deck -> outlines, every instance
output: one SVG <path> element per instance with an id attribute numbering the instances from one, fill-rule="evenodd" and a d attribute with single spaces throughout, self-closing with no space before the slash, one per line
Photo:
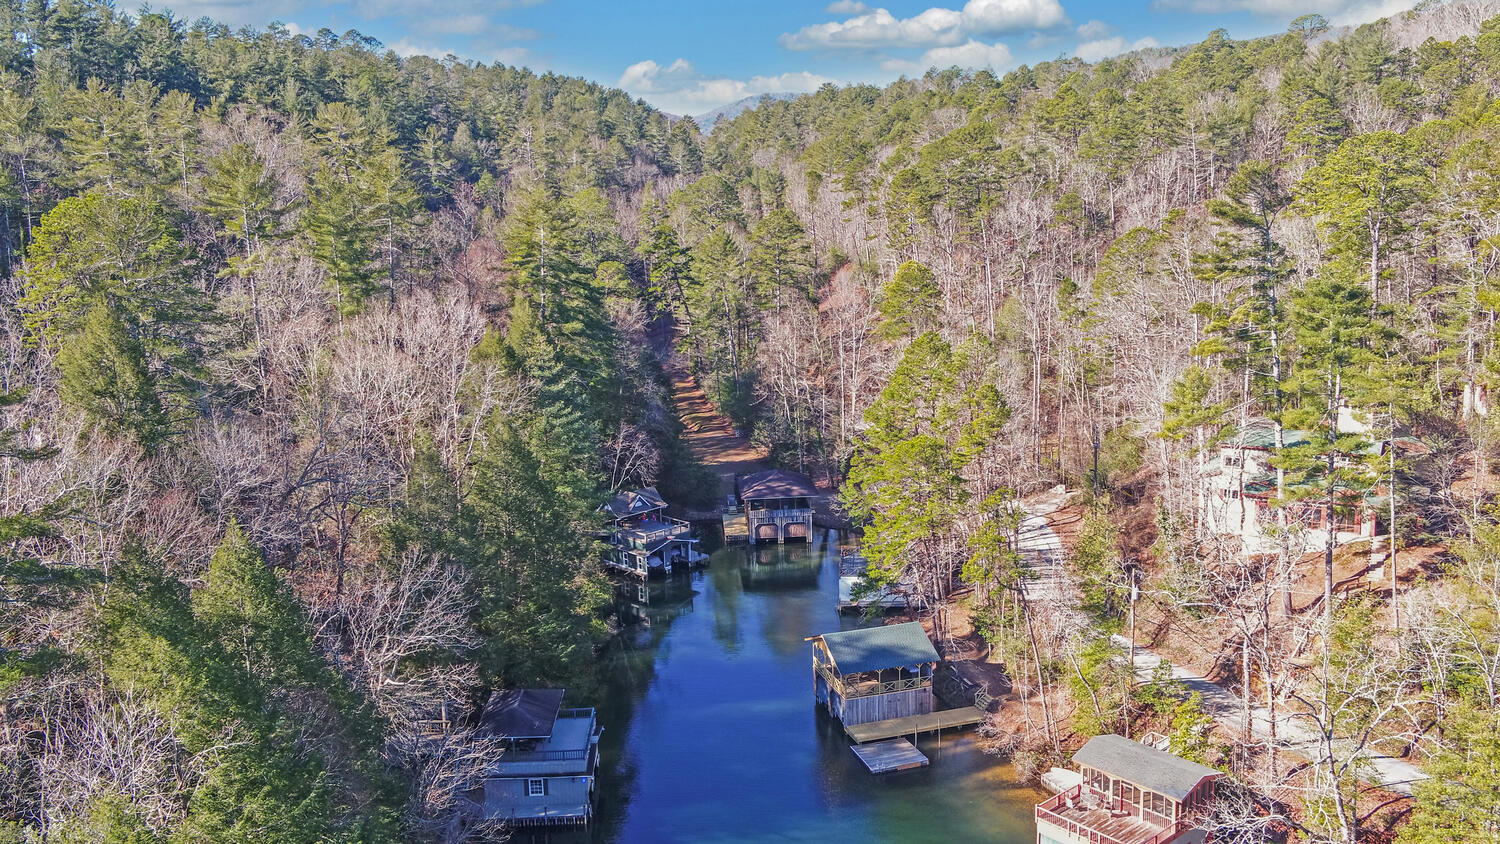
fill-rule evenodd
<path id="1" fill-rule="evenodd" d="M 1098 844 L 1165 844 L 1189 829 L 1189 823 L 1167 824 L 1153 823 L 1107 802 L 1082 796 L 1080 787 L 1076 786 L 1035 806 L 1037 822 L 1050 824 L 1073 836 Z"/>
<path id="2" fill-rule="evenodd" d="M 970 706 L 924 714 L 844 726 L 845 732 L 856 743 L 864 743 L 921 733 L 976 725 L 984 720 L 986 714 L 977 707 Z"/>
<path id="3" fill-rule="evenodd" d="M 853 746 L 851 749 L 874 775 L 907 770 L 929 766 L 929 759 L 905 738 Z"/>

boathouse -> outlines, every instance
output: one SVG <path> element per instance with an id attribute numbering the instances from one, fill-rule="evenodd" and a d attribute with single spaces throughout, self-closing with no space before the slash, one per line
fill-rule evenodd
<path id="1" fill-rule="evenodd" d="M 485 818 L 517 826 L 581 824 L 592 818 L 601 729 L 593 708 L 562 709 L 565 689 L 526 689 L 493 692 L 480 717 L 477 735 L 502 740 L 506 748 L 500 758 L 489 766 L 483 781 L 480 809 Z"/>
<path id="2" fill-rule="evenodd" d="M 815 699 L 848 728 L 855 725 L 934 713 L 935 706 L 933 679 L 940 658 L 919 622 L 909 622 L 900 624 L 829 633 L 812 638 Z"/>
<path id="3" fill-rule="evenodd" d="M 1202 844 L 1207 833 L 1196 824 L 1211 807 L 1216 782 L 1222 775 L 1219 771 L 1117 735 L 1104 735 L 1091 738 L 1073 757 L 1082 781 L 1036 806 L 1037 844 Z"/>
<path id="4" fill-rule="evenodd" d="M 604 561 L 610 567 L 643 577 L 655 572 L 670 573 L 681 567 L 690 567 L 705 562 L 708 556 L 700 552 L 687 522 L 665 515 L 667 504 L 653 486 L 637 490 L 620 492 L 599 509 L 613 521 L 606 539 L 611 547 Z"/>
<path id="5" fill-rule="evenodd" d="M 737 482 L 738 507 L 724 515 L 726 525 L 733 520 L 743 519 L 744 531 L 726 527 L 726 535 L 744 535 L 751 544 L 772 541 L 782 543 L 790 539 L 808 540 L 812 532 L 812 499 L 818 494 L 815 485 L 806 475 L 782 469 L 771 469 L 744 475 Z"/>
<path id="6" fill-rule="evenodd" d="M 903 609 L 909 604 L 903 590 L 889 586 L 873 586 L 868 581 L 868 560 L 854 549 L 841 549 L 837 608 L 839 612 L 852 611 Z"/>

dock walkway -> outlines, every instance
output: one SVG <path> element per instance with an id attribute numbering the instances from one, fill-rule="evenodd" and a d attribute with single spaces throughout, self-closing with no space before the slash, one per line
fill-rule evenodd
<path id="1" fill-rule="evenodd" d="M 977 707 L 971 706 L 925 714 L 845 726 L 845 732 L 856 743 L 864 743 L 941 730 L 976 725 L 984 720 L 986 714 Z"/>
<path id="2" fill-rule="evenodd" d="M 907 770 L 929 766 L 929 759 L 909 741 L 903 738 L 892 740 L 852 746 L 851 749 L 874 775 Z"/>

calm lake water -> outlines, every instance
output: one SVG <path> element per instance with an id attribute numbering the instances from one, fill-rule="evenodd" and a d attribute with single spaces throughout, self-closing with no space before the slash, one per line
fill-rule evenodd
<path id="1" fill-rule="evenodd" d="M 929 768 L 875 777 L 862 766 L 836 723 L 814 708 L 810 648 L 804 637 L 859 625 L 836 612 L 838 536 L 821 531 L 810 544 L 724 548 L 714 553 L 709 568 L 691 575 L 648 584 L 643 598 L 630 586 L 631 611 L 641 619 L 606 656 L 607 687 L 598 702 L 605 727 L 599 813 L 589 833 L 566 838 L 596 842 L 981 842 L 1015 844 L 1035 841 L 1032 808 L 1039 792 L 1017 786 L 1009 767 L 981 753 L 966 732 L 922 739 L 919 746 L 932 760 Z"/>

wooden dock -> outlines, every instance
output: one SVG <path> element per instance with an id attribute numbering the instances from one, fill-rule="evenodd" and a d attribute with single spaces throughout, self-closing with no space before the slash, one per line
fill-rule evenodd
<path id="1" fill-rule="evenodd" d="M 986 712 L 976 707 L 970 706 L 925 714 L 845 726 L 845 732 L 853 741 L 859 744 L 921 733 L 975 725 L 983 721 Z"/>
<path id="2" fill-rule="evenodd" d="M 882 774 L 929 766 L 929 759 L 909 741 L 903 738 L 852 746 L 851 749 L 873 774 Z"/>

